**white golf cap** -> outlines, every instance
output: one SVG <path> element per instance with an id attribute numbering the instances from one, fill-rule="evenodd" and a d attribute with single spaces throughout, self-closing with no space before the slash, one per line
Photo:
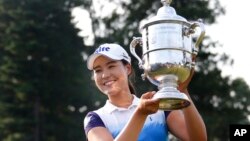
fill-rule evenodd
<path id="1" fill-rule="evenodd" d="M 92 55 L 90 55 L 87 61 L 87 66 L 89 70 L 93 70 L 93 65 L 96 58 L 102 55 L 107 57 L 113 60 L 125 60 L 129 63 L 131 63 L 131 59 L 130 57 L 123 47 L 117 44 L 113 43 L 107 43 L 100 45 L 95 51 Z"/>

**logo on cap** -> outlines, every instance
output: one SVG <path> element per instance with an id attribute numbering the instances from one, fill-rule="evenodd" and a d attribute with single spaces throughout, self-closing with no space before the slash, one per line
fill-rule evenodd
<path id="1" fill-rule="evenodd" d="M 110 47 L 100 46 L 102 47 L 100 47 L 97 49 L 96 49 L 95 53 L 99 53 L 105 51 L 109 51 L 110 49 Z"/>
<path id="2" fill-rule="evenodd" d="M 124 53 L 123 52 L 122 56 L 127 59 L 128 59 L 128 56 Z"/>

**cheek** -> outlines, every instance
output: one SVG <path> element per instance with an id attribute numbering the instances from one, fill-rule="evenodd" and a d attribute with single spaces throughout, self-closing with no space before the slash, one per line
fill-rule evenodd
<path id="1" fill-rule="evenodd" d="M 93 77 L 96 85 L 99 87 L 101 82 L 100 81 L 100 77 L 98 75 L 94 75 Z"/>

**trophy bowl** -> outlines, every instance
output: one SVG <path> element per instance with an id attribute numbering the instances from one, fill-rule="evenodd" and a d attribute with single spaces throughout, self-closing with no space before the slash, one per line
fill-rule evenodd
<path id="1" fill-rule="evenodd" d="M 199 20 L 195 22 L 189 22 L 184 18 L 176 14 L 175 9 L 170 6 L 171 0 L 162 0 L 163 6 L 158 11 L 156 16 L 151 19 L 140 28 L 142 33 L 142 37 L 134 37 L 130 44 L 130 51 L 132 55 L 136 57 L 139 62 L 139 68 L 144 69 L 143 79 L 147 78 L 151 83 L 157 86 L 159 90 L 154 96 L 154 98 L 160 99 L 159 109 L 167 111 L 181 109 L 186 107 L 190 105 L 190 101 L 187 95 L 180 92 L 177 88 L 179 83 L 181 83 L 188 79 L 190 75 L 191 71 L 195 64 L 192 58 L 197 55 L 199 45 L 204 37 L 205 33 L 204 27 L 203 23 Z M 193 41 L 193 34 L 196 33 L 196 29 L 198 26 L 200 29 L 200 33 L 195 43 Z M 138 45 L 142 45 L 142 57 L 139 57 L 136 53 L 136 48 Z"/>

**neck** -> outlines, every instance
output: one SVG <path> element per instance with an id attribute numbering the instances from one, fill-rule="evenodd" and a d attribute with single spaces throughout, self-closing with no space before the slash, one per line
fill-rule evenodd
<path id="1" fill-rule="evenodd" d="M 111 96 L 109 96 L 109 101 L 114 105 L 118 107 L 128 108 L 132 103 L 133 101 L 133 95 L 130 93 L 125 93 L 127 94 L 122 94 Z"/>

